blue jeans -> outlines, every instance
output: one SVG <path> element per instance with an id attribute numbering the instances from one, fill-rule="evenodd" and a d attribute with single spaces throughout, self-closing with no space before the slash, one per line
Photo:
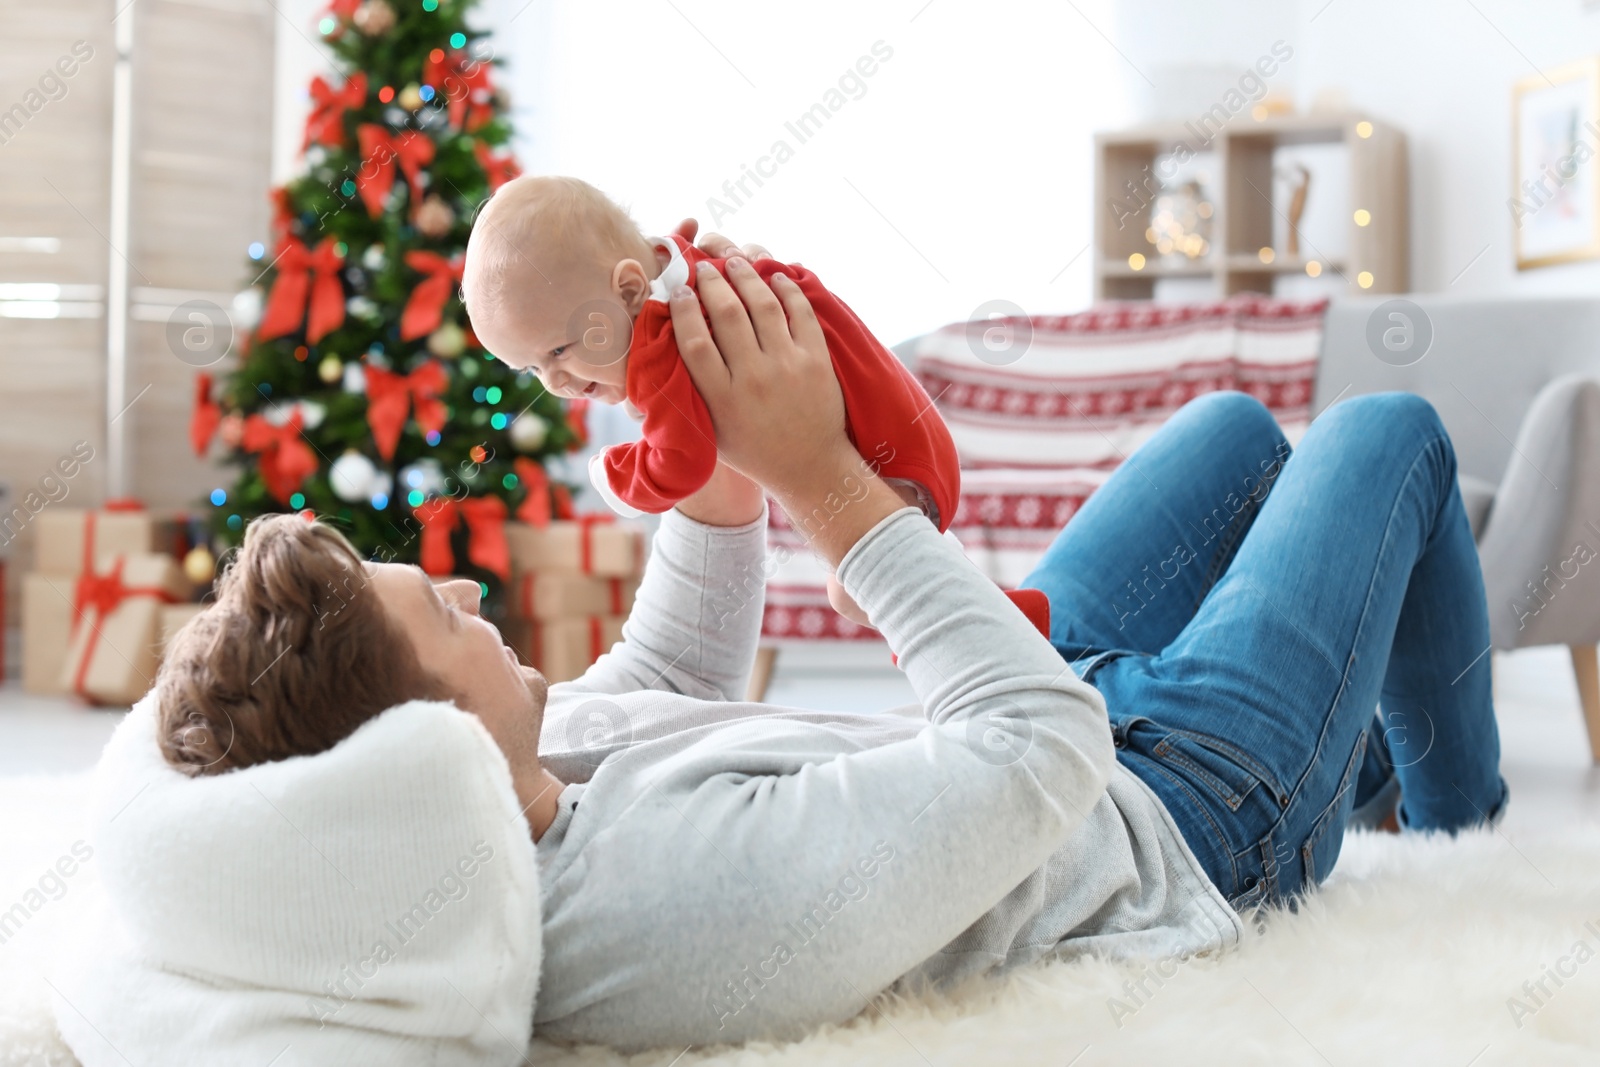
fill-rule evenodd
<path id="1" fill-rule="evenodd" d="M 1346 826 L 1359 807 L 1371 823 L 1394 809 L 1402 828 L 1451 831 L 1498 819 L 1508 799 L 1491 696 L 1487 608 L 1476 549 L 1460 498 L 1453 446 L 1430 404 L 1411 394 L 1358 396 L 1318 416 L 1294 452 L 1263 405 L 1239 393 L 1216 393 L 1193 400 L 1123 464 L 1067 525 L 1023 585 L 1048 594 L 1052 645 L 1105 696 L 1118 759 L 1160 797 L 1212 881 L 1235 907 L 1294 902 L 1333 870 Z"/>

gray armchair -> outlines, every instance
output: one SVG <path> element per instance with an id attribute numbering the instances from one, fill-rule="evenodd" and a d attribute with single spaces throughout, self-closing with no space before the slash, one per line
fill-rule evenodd
<path id="1" fill-rule="evenodd" d="M 1452 438 L 1459 459 L 1463 497 L 1478 541 L 1488 600 L 1493 648 L 1504 649 L 1555 644 L 1568 645 L 1577 678 L 1593 759 L 1600 764 L 1600 678 L 1596 647 L 1600 642 L 1600 299 L 1476 299 L 1415 295 L 1408 297 L 1423 317 L 1406 325 L 1390 319 L 1384 296 L 1341 301 L 1330 307 L 1316 389 L 1314 411 L 1350 395 L 1391 390 L 1411 391 L 1433 402 Z M 1431 333 L 1426 353 L 1413 363 L 1417 348 L 1376 355 L 1368 336 L 1375 315 L 1381 329 L 1393 323 L 1411 329 L 1417 346 Z"/>

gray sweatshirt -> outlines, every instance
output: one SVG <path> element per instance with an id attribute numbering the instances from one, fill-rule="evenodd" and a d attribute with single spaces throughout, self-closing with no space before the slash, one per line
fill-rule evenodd
<path id="1" fill-rule="evenodd" d="M 1104 703 L 986 577 L 915 508 L 888 515 L 852 548 L 836 568 L 839 581 L 884 634 L 922 705 L 878 713 L 823 713 L 741 701 L 759 636 L 764 590 L 765 518 L 736 529 L 705 526 L 671 510 L 663 516 L 634 606 L 620 641 L 579 680 L 551 686 L 541 741 L 542 762 L 564 783 L 556 819 L 537 844 L 542 877 L 544 958 L 535 1014 L 535 1034 L 555 1040 L 597 1042 L 621 1049 L 796 1038 L 822 1023 L 847 1020 L 886 988 L 945 987 L 968 976 L 1091 951 L 1112 957 L 1213 952 L 1238 943 L 1243 924 L 1195 860 L 1158 797 L 1116 761 Z"/>

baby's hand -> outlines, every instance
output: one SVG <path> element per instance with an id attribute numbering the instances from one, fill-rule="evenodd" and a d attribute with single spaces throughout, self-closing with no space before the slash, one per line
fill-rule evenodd
<path id="1" fill-rule="evenodd" d="M 829 574 L 827 581 L 827 591 L 830 604 L 840 615 L 860 625 L 873 628 L 869 618 L 865 612 L 842 587 L 835 575 Z"/>

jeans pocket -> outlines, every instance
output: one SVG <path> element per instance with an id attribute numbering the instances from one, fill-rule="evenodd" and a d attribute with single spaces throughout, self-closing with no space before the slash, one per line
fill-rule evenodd
<path id="1" fill-rule="evenodd" d="M 1152 756 L 1184 771 L 1196 782 L 1209 788 L 1232 811 L 1237 812 L 1254 788 L 1263 787 L 1281 808 L 1287 799 L 1280 786 L 1267 770 L 1237 748 L 1225 741 L 1197 731 L 1173 729 L 1167 732 L 1150 752 Z"/>
<path id="2" fill-rule="evenodd" d="M 1344 831 L 1353 809 L 1355 793 L 1354 787 L 1365 753 L 1367 734 L 1363 731 L 1358 738 L 1335 795 L 1318 817 L 1301 849 L 1303 870 L 1303 888 L 1309 889 L 1315 886 L 1332 870 L 1341 850 Z"/>

